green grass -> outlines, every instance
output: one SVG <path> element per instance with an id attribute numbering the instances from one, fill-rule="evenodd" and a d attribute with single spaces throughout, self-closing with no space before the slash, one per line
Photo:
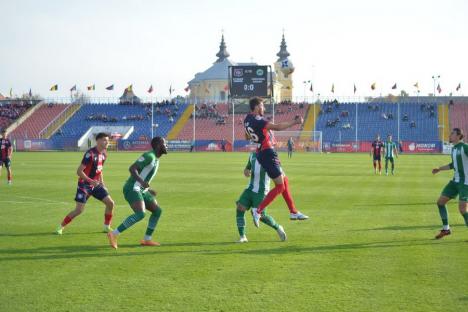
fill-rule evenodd
<path id="1" fill-rule="evenodd" d="M 233 244 L 237 238 L 234 204 L 247 182 L 242 173 L 248 155 L 239 153 L 172 153 L 163 158 L 158 175 L 153 182 L 163 214 L 155 235 L 163 245 L 159 248 L 138 247 L 146 226 L 147 218 L 123 234 L 117 252 L 108 246 L 105 234 L 100 233 L 103 219 L 103 204 L 91 198 L 84 214 L 73 221 L 61 237 L 51 234 L 67 212 L 73 208 L 76 183 L 75 171 L 82 153 L 16 153 L 13 160 L 15 178 L 13 186 L 7 187 L 3 173 L 0 188 L 0 311 L 330 311 L 463 311 L 468 306 L 468 232 L 454 202 L 448 206 L 454 235 L 438 241 L 432 239 L 441 227 L 435 200 L 452 173 L 431 176 L 431 167 L 449 163 L 448 156 L 403 156 L 397 159 L 397 176 L 373 176 L 369 155 L 331 154 L 296 154 L 291 161 L 281 154 L 298 208 L 312 218 L 306 222 L 291 222 L 282 197 L 277 199 L 268 211 L 285 227 L 289 240 L 280 243 L 275 232 L 265 226 L 255 229 L 248 217 L 248 244 Z M 127 168 L 139 154 L 111 152 L 104 172 L 108 188 L 117 205 L 113 224 L 117 226 L 131 211 L 123 198 L 121 189 L 128 174 Z"/>

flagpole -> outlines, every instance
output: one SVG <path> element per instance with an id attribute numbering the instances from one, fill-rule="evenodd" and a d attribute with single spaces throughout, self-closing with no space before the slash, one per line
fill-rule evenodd
<path id="1" fill-rule="evenodd" d="M 398 145 L 400 141 L 400 101 L 398 101 L 397 105 L 398 115 L 397 113 L 398 124 L 397 129 L 398 133 L 397 138 L 398 136 Z"/>
<path id="2" fill-rule="evenodd" d="M 197 100 L 195 97 L 193 104 L 193 118 L 192 116 L 193 122 L 193 140 L 194 148 L 195 150 L 195 146 L 196 134 L 195 136 L 196 130 L 196 104 Z"/>
<path id="3" fill-rule="evenodd" d="M 151 138 L 154 138 L 154 106 L 150 98 L 151 108 Z"/>

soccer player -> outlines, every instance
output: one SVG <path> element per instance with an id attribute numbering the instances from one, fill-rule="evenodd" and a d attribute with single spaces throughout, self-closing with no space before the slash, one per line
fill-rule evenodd
<path id="1" fill-rule="evenodd" d="M 288 206 L 291 220 L 305 220 L 309 218 L 297 210 L 291 195 L 287 176 L 283 173 L 278 156 L 274 148 L 275 141 L 271 130 L 280 131 L 291 127 L 294 125 L 303 123 L 303 117 L 297 116 L 292 121 L 275 124 L 266 120 L 263 116 L 265 111 L 263 99 L 255 97 L 250 99 L 249 104 L 251 112 L 245 117 L 244 126 L 246 133 L 246 137 L 257 144 L 257 160 L 265 170 L 270 178 L 274 181 L 276 187 L 270 190 L 258 207 L 252 209 L 255 224 L 258 228 L 261 215 L 267 206 L 281 193 Z"/>
<path id="2" fill-rule="evenodd" d="M 109 144 L 109 135 L 105 133 L 98 133 L 96 136 L 96 146 L 90 149 L 85 153 L 81 163 L 77 170 L 77 174 L 79 178 L 77 190 L 75 198 L 76 204 L 75 209 L 68 214 L 63 220 L 61 224 L 57 227 L 56 234 L 61 235 L 65 227 L 76 217 L 84 211 L 86 203 L 90 196 L 92 196 L 105 204 L 104 225 L 104 233 L 112 230 L 110 226 L 113 214 L 114 207 L 114 203 L 105 186 L 102 172 L 104 164 L 107 158 L 107 148 Z"/>
<path id="3" fill-rule="evenodd" d="M 248 242 L 245 229 L 245 212 L 252 207 L 257 207 L 261 202 L 269 191 L 270 179 L 256 158 L 256 153 L 254 152 L 250 154 L 248 162 L 244 170 L 244 175 L 251 178 L 248 186 L 243 192 L 237 202 L 236 218 L 238 231 L 240 236 L 239 243 L 243 243 Z M 273 217 L 269 216 L 264 209 L 264 212 L 260 218 L 260 221 L 276 230 L 281 241 L 285 241 L 287 237 L 283 227 L 276 222 Z"/>
<path id="4" fill-rule="evenodd" d="M 129 170 L 131 175 L 124 185 L 123 190 L 124 196 L 134 213 L 126 218 L 115 230 L 108 233 L 109 244 L 116 250 L 118 247 L 117 241 L 120 234 L 144 218 L 146 209 L 151 211 L 146 232 L 144 238 L 140 244 L 143 246 L 159 246 L 160 244 L 152 240 L 152 236 L 162 213 L 162 210 L 155 199 L 156 191 L 150 188 L 150 183 L 157 173 L 159 166 L 159 161 L 163 154 L 167 154 L 167 148 L 165 139 L 161 137 L 154 137 L 151 142 L 152 150 L 144 153 L 130 166 Z"/>
<path id="5" fill-rule="evenodd" d="M 372 143 L 370 154 L 371 158 L 373 155 L 373 165 L 375 173 L 377 175 L 377 171 L 381 176 L 381 167 L 382 169 L 381 162 L 381 157 L 383 145 L 384 145 L 380 138 L 380 135 L 377 135 L 375 140 Z M 377 170 L 377 162 L 378 164 L 378 171 Z"/>
<path id="6" fill-rule="evenodd" d="M 391 164 L 391 174 L 394 175 L 394 166 L 395 168 L 394 161 L 394 157 L 398 158 L 397 146 L 396 146 L 395 142 L 392 141 L 392 135 L 389 134 L 386 141 L 383 146 L 384 153 L 385 157 L 385 170 L 387 177 L 388 175 L 388 163 L 390 160 Z"/>
<path id="7" fill-rule="evenodd" d="M 1 170 L 4 165 L 7 171 L 7 182 L 10 186 L 12 183 L 11 158 L 12 154 L 12 146 L 11 142 L 8 138 L 6 129 L 2 130 L 2 137 L 0 140 L 0 176 L 1 174 Z"/>
<path id="8" fill-rule="evenodd" d="M 435 239 L 440 239 L 451 234 L 451 232 L 448 219 L 447 202 L 459 196 L 459 212 L 463 217 L 467 226 L 468 226 L 468 144 L 463 142 L 464 134 L 462 130 L 458 128 L 454 128 L 451 133 L 449 138 L 450 142 L 454 144 L 451 154 L 452 163 L 432 170 L 433 175 L 441 171 L 453 169 L 454 171 L 454 176 L 444 188 L 437 202 L 438 207 L 443 226 L 442 230 L 436 235 Z"/>
<path id="9" fill-rule="evenodd" d="M 288 150 L 288 158 L 292 158 L 292 155 L 294 147 L 294 142 L 292 137 L 291 136 L 288 140 L 287 144 Z"/>

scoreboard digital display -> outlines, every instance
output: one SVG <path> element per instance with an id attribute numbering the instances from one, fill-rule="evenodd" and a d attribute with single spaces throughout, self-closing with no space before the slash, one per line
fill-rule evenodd
<path id="1" fill-rule="evenodd" d="M 230 66 L 230 93 L 232 98 L 248 98 L 256 96 L 263 97 L 268 97 L 268 66 L 260 66 L 245 65 L 241 66 Z"/>

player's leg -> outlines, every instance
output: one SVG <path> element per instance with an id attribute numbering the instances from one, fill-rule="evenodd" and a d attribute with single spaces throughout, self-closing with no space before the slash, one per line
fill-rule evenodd
<path id="1" fill-rule="evenodd" d="M 236 223 L 239 235 L 239 243 L 249 242 L 246 236 L 246 229 L 245 212 L 252 207 L 253 201 L 253 192 L 248 189 L 244 190 L 239 199 L 236 203 L 237 207 L 236 208 Z M 258 228 L 258 224 L 255 224 L 255 217 L 254 219 L 254 223 Z"/>
<path id="2" fill-rule="evenodd" d="M 387 176 L 388 174 L 388 166 L 389 158 L 387 157 L 385 157 L 385 172 Z"/>
<path id="3" fill-rule="evenodd" d="M 115 204 L 113 200 L 110 195 L 108 195 L 101 201 L 105 204 L 104 223 L 103 229 L 107 234 L 107 232 L 112 231 L 111 224 L 115 206 Z"/>
<path id="4" fill-rule="evenodd" d="M 11 185 L 12 183 L 12 175 L 11 164 L 11 160 L 7 158 L 5 162 L 5 166 L 7 173 L 7 183 Z"/>
<path id="5" fill-rule="evenodd" d="M 290 219 L 293 220 L 307 220 L 309 217 L 296 209 L 294 201 L 291 194 L 289 184 L 289 180 L 287 176 L 283 174 L 284 186 L 284 190 L 282 194 L 283 197 L 287 205 L 290 212 Z"/>
<path id="6" fill-rule="evenodd" d="M 460 201 L 459 204 L 459 210 L 461 215 L 463 216 L 466 226 L 468 226 L 468 202 L 464 201 Z"/>
<path id="7" fill-rule="evenodd" d="M 246 236 L 246 227 L 245 212 L 248 209 L 238 202 L 237 201 L 236 216 L 236 223 L 239 235 L 239 239 L 238 241 L 239 243 L 243 243 L 248 242 L 248 240 Z"/>
<path id="8" fill-rule="evenodd" d="M 272 188 L 260 204 L 257 209 L 253 208 L 252 211 L 256 223 L 257 225 L 262 212 L 278 195 L 283 193 L 285 189 L 283 176 L 279 160 L 276 153 L 273 150 L 269 149 L 258 153 L 257 159 L 268 175 L 273 181 L 276 187 Z"/>
<path id="9" fill-rule="evenodd" d="M 391 163 L 391 171 L 392 175 L 394 175 L 395 161 L 393 157 L 390 159 Z"/>
<path id="10" fill-rule="evenodd" d="M 153 241 L 152 237 L 162 213 L 162 210 L 153 196 L 147 192 L 144 195 L 145 199 L 145 203 L 146 209 L 150 211 L 151 213 L 148 221 L 148 225 L 145 234 L 144 238 L 141 242 L 141 246 L 159 246 L 160 243 Z"/>
<path id="11" fill-rule="evenodd" d="M 113 231 L 108 233 L 108 237 L 110 245 L 115 249 L 117 249 L 117 239 L 120 234 L 135 224 L 143 219 L 145 215 L 145 204 L 143 199 L 143 195 L 139 192 L 135 191 L 132 189 L 128 190 L 124 189 L 124 196 L 127 201 L 134 212 L 133 214 L 129 216 Z"/>
<path id="12" fill-rule="evenodd" d="M 379 157 L 378 160 L 378 165 L 379 173 L 381 176 L 382 170 L 381 157 Z"/>
<path id="13" fill-rule="evenodd" d="M 277 223 L 275 219 L 266 212 L 266 210 L 264 210 L 260 219 L 261 222 L 276 230 L 277 233 L 281 241 L 285 241 L 287 238 L 287 236 L 285 232 L 283 227 L 279 224 Z"/>
<path id="14" fill-rule="evenodd" d="M 84 197 L 83 200 L 79 200 L 81 201 L 76 200 L 76 204 L 75 209 L 68 213 L 63 220 L 56 230 L 56 234 L 60 235 L 63 234 L 63 230 L 72 220 L 83 212 L 85 208 L 86 202 L 86 197 Z"/>
<path id="15" fill-rule="evenodd" d="M 91 195 L 105 204 L 104 222 L 103 231 L 106 233 L 112 230 L 110 226 L 112 219 L 115 204 L 113 200 L 110 196 L 107 189 L 105 187 L 101 186 L 97 186 L 91 191 Z"/>
<path id="16" fill-rule="evenodd" d="M 464 185 L 465 184 L 460 184 L 459 187 L 459 211 L 462 216 L 464 219 L 466 226 L 468 226 L 468 186 Z"/>
<path id="17" fill-rule="evenodd" d="M 451 234 L 447 205 L 447 203 L 458 195 L 458 189 L 456 183 L 451 180 L 444 188 L 438 200 L 437 201 L 437 205 L 442 223 L 443 227 L 439 234 L 434 238 L 439 239 Z"/>
<path id="18" fill-rule="evenodd" d="M 375 174 L 377 174 L 377 162 L 374 156 L 373 162 L 373 166 Z"/>

